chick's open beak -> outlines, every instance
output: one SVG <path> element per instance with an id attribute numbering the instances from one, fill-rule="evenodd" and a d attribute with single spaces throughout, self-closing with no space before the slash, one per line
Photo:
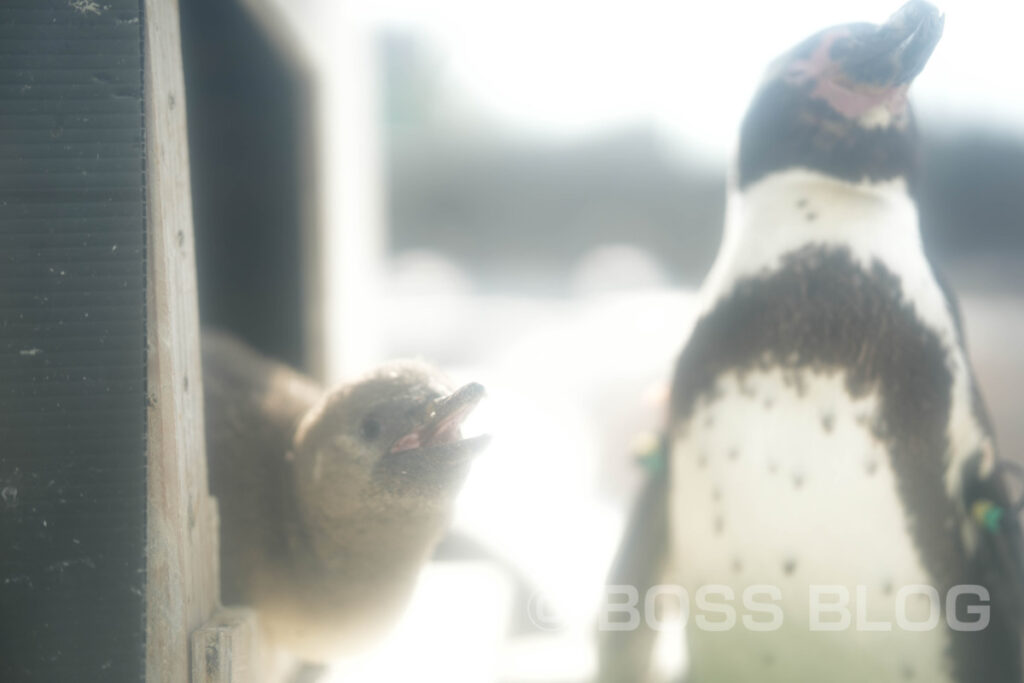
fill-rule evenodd
<path id="1" fill-rule="evenodd" d="M 435 446 L 451 445 L 462 440 L 461 425 L 483 397 L 486 391 L 480 384 L 472 383 L 464 386 L 451 394 L 432 401 L 425 412 L 425 419 L 424 423 L 395 441 L 389 450 L 390 455 Z"/>
<path id="2" fill-rule="evenodd" d="M 377 463 L 376 470 L 379 475 L 404 480 L 417 481 L 422 484 L 443 486 L 462 478 L 471 460 L 489 443 L 489 437 L 484 435 L 467 438 L 462 438 L 461 425 L 485 395 L 485 390 L 480 384 L 472 383 L 466 385 L 449 395 L 436 399 L 425 407 L 422 421 L 416 427 L 399 438 L 390 446 L 389 450 Z"/>
<path id="3" fill-rule="evenodd" d="M 377 463 L 375 473 L 389 486 L 409 486 L 428 492 L 442 493 L 462 481 L 472 460 L 489 442 L 489 437 L 485 435 L 468 438 L 462 438 L 461 425 L 484 396 L 484 388 L 479 384 L 471 383 L 446 396 L 434 400 L 424 408 L 423 416 L 418 425 L 395 441 Z"/>

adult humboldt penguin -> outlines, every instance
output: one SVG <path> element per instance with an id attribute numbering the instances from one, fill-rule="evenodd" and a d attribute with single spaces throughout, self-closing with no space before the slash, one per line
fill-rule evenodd
<path id="1" fill-rule="evenodd" d="M 772 64 L 745 117 L 730 185 L 723 247 L 704 286 L 702 312 L 676 365 L 666 439 L 665 467 L 653 475 L 638 501 L 609 584 L 636 588 L 632 596 L 615 595 L 607 614 L 641 609 L 649 587 L 664 583 L 680 586 L 688 602 L 689 677 L 696 683 L 887 682 L 1020 683 L 1021 528 L 969 364 L 954 302 L 939 281 L 922 248 L 914 189 L 917 142 L 906 93 L 941 37 L 944 19 L 931 4 L 911 0 L 882 25 L 854 24 L 824 29 Z M 601 681 L 644 681 L 655 630 L 643 619 L 602 632 Z"/>

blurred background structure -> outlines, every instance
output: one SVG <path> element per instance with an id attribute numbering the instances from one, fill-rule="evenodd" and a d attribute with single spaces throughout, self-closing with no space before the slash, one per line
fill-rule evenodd
<path id="1" fill-rule="evenodd" d="M 639 473 L 630 456 L 636 436 L 658 428 L 665 381 L 689 326 L 693 293 L 712 262 L 720 237 L 729 154 L 744 108 L 769 60 L 798 40 L 831 23 L 884 20 L 900 3 L 894 1 L 730 3 L 527 1 L 503 5 L 452 0 L 352 0 L 339 6 L 329 0 L 181 0 L 202 313 L 205 323 L 229 328 L 264 350 L 333 381 L 389 356 L 420 355 L 488 386 L 493 399 L 478 424 L 497 438 L 467 484 L 456 525 L 481 540 L 502 563 L 447 563 L 426 573 L 421 594 L 386 655 L 360 664 L 345 680 L 398 680 L 398 666 L 449 681 L 583 681 L 592 665 L 590 631 L 603 577 Z M 971 352 L 1006 455 L 1017 457 L 1024 444 L 1015 396 L 1024 377 L 1024 164 L 1024 90 L 1018 86 L 1024 5 L 948 1 L 945 36 L 913 92 L 923 143 L 924 172 L 918 189 L 928 250 L 961 297 Z M 530 624 L 506 567 L 513 566 L 547 597 L 530 603 L 534 628 L 510 635 L 506 623 Z"/>

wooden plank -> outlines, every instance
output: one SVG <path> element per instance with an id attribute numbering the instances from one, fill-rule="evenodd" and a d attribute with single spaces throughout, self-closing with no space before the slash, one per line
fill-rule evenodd
<path id="1" fill-rule="evenodd" d="M 218 611 L 210 621 L 192 634 L 192 683 L 257 683 L 261 680 L 258 624 L 255 610 L 240 608 L 231 608 Z"/>
<path id="2" fill-rule="evenodd" d="M 216 508 L 208 493 L 204 442 L 197 303 L 185 113 L 185 96 L 181 62 L 177 0 L 145 0 L 145 97 L 148 243 L 148 341 L 149 425 L 148 438 L 149 470 L 146 680 L 150 682 L 188 683 L 190 669 L 189 634 L 206 620 L 219 600 L 216 528 Z"/>

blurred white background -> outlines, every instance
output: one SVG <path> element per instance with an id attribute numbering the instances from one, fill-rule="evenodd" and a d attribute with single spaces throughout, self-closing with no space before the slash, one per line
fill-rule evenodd
<path id="1" fill-rule="evenodd" d="M 651 122 L 677 141 L 686 154 L 701 153 L 719 160 L 731 145 L 746 104 L 768 62 L 790 46 L 826 26 L 855 21 L 883 22 L 901 3 L 872 0 L 857 2 L 798 0 L 711 3 L 656 0 L 593 3 L 582 0 L 528 0 L 510 5 L 453 0 L 425 3 L 414 0 L 372 0 L 359 5 L 359 14 L 372 30 L 400 30 L 416 36 L 434 49 L 436 75 L 466 118 L 482 117 L 516 132 L 564 138 L 599 134 L 611 128 Z M 1018 28 L 1024 20 L 1024 4 L 1011 2 L 952 0 L 939 4 L 948 16 L 942 43 L 914 88 L 922 110 L 941 116 L 1020 128 L 1024 115 L 1024 88 L 1019 88 Z"/>

